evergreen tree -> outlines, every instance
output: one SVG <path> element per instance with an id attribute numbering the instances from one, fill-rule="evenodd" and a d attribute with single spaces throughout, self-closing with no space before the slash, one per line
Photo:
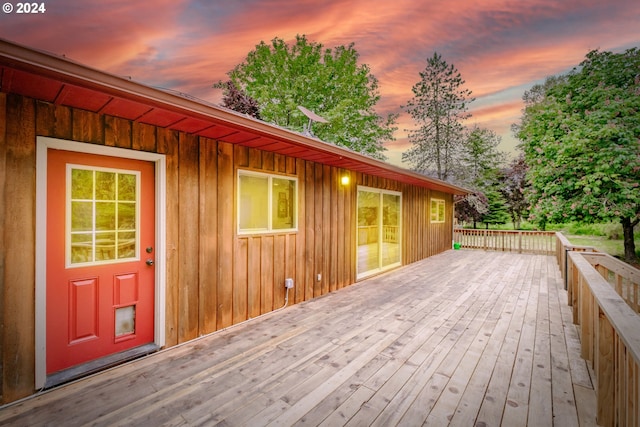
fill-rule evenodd
<path id="1" fill-rule="evenodd" d="M 488 200 L 488 206 L 487 211 L 481 218 L 481 222 L 485 223 L 487 230 L 491 224 L 505 224 L 509 218 L 507 210 L 507 206 L 504 198 L 500 192 L 494 189 L 490 189 L 485 193 Z"/>
<path id="2" fill-rule="evenodd" d="M 461 161 L 457 177 L 464 186 L 473 190 L 475 192 L 464 197 L 468 200 L 456 204 L 456 209 L 460 209 L 460 219 L 463 215 L 472 219 L 475 229 L 477 222 L 485 222 L 482 218 L 502 218 L 498 212 L 493 216 L 491 209 L 503 209 L 504 205 L 496 203 L 495 193 L 500 191 L 499 172 L 503 162 L 504 154 L 496 149 L 500 142 L 500 137 L 490 130 L 474 126 L 466 133 L 465 142 L 461 156 Z M 493 205 L 491 202 L 490 195 L 493 199 Z"/>
<path id="3" fill-rule="evenodd" d="M 466 137 L 466 142 L 463 148 L 461 159 L 461 166 L 460 179 L 466 184 L 478 187 L 486 187 L 486 178 L 490 175 L 494 176 L 496 171 L 500 168 L 504 161 L 505 155 L 497 149 L 502 139 L 491 130 L 474 126 L 468 133 Z"/>
<path id="4" fill-rule="evenodd" d="M 471 92 L 462 87 L 465 83 L 457 69 L 442 59 L 441 55 L 434 53 L 433 57 L 428 59 L 426 68 L 419 73 L 420 81 L 415 84 L 412 89 L 414 95 L 405 107 L 418 126 L 416 130 L 408 130 L 408 137 L 413 146 L 402 155 L 402 159 L 410 164 L 412 169 L 435 176 L 439 179 L 446 180 L 451 179 L 460 162 L 464 141 L 462 121 L 469 117 L 467 104 L 472 101 Z"/>

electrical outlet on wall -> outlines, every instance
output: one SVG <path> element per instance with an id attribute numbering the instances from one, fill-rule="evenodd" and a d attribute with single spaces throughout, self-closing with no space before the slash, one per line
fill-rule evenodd
<path id="1" fill-rule="evenodd" d="M 318 273 L 317 276 L 317 281 L 321 281 L 322 278 L 320 273 Z"/>

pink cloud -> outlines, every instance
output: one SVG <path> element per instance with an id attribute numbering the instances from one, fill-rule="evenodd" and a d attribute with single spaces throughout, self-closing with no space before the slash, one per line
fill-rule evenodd
<path id="1" fill-rule="evenodd" d="M 0 14 L 0 37 L 66 56 L 79 62 L 145 83 L 185 92 L 210 102 L 218 102 L 221 94 L 210 86 L 237 64 L 262 40 L 268 42 L 275 37 L 293 41 L 296 34 L 306 34 L 309 39 L 330 48 L 354 42 L 362 63 L 368 64 L 380 83 L 379 113 L 397 112 L 412 97 L 411 88 L 418 80 L 428 58 L 436 51 L 458 68 L 477 100 L 471 107 L 475 122 L 494 129 L 506 139 L 510 136 L 509 125 L 520 116 L 522 92 L 548 76 L 566 71 L 580 62 L 589 50 L 599 48 L 608 50 L 639 45 L 640 4 L 635 0 L 615 0 L 608 2 L 585 0 L 515 2 L 511 0 L 433 0 L 428 2 L 373 0 L 299 0 L 295 2 L 279 0 L 208 1 L 202 0 L 110 0 L 94 1 L 57 0 L 47 3 L 46 14 L 26 16 Z M 406 147 L 406 129 L 414 126 L 409 117 L 402 113 L 394 150 Z"/>
<path id="2" fill-rule="evenodd" d="M 161 45 L 162 40 L 170 40 L 178 29 L 175 26 L 175 16 L 182 6 L 180 1 L 159 0 L 151 2 L 122 0 L 98 2 L 82 2 L 61 0 L 54 3 L 48 3 L 46 14 L 23 16 L 13 15 L 5 18 L 0 31 L 0 36 L 58 54 L 63 54 L 68 57 L 92 66 L 110 71 L 116 71 L 121 64 L 138 57 L 153 55 L 155 45 Z"/>

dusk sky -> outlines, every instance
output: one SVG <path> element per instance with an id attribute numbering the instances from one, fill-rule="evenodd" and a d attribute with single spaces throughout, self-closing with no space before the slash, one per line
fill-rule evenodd
<path id="1" fill-rule="evenodd" d="M 476 99 L 470 106 L 472 117 L 467 123 L 491 129 L 502 137 L 501 150 L 512 151 L 517 141 L 511 136 L 510 125 L 520 119 L 523 92 L 548 76 L 566 72 L 581 62 L 589 51 L 595 49 L 619 52 L 632 47 L 640 47 L 640 0 L 338 0 L 210 0 L 43 0 L 45 12 L 36 14 L 17 14 L 17 1 L 3 0 L 3 10 L 0 14 L 0 38 L 59 55 L 107 72 L 131 78 L 137 82 L 183 92 L 209 102 L 219 103 L 221 91 L 210 87 L 243 59 L 262 40 L 269 43 L 275 36 L 291 42 L 298 33 L 329 48 L 354 42 L 362 63 L 368 64 L 372 73 L 379 81 L 381 99 L 377 109 L 380 114 L 396 112 L 412 97 L 411 87 L 418 81 L 427 59 L 436 52 L 459 70 Z M 402 113 L 395 141 L 387 145 L 389 161 L 400 166 L 401 152 L 408 148 L 405 130 L 413 126 L 410 116 Z M 8 2 L 14 11 L 6 14 Z"/>

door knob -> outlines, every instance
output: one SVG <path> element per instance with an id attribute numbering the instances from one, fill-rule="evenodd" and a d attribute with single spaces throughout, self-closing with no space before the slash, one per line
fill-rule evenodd
<path id="1" fill-rule="evenodd" d="M 152 266 L 154 265 L 154 261 L 152 259 L 148 259 L 147 258 L 146 263 L 148 266 Z"/>

